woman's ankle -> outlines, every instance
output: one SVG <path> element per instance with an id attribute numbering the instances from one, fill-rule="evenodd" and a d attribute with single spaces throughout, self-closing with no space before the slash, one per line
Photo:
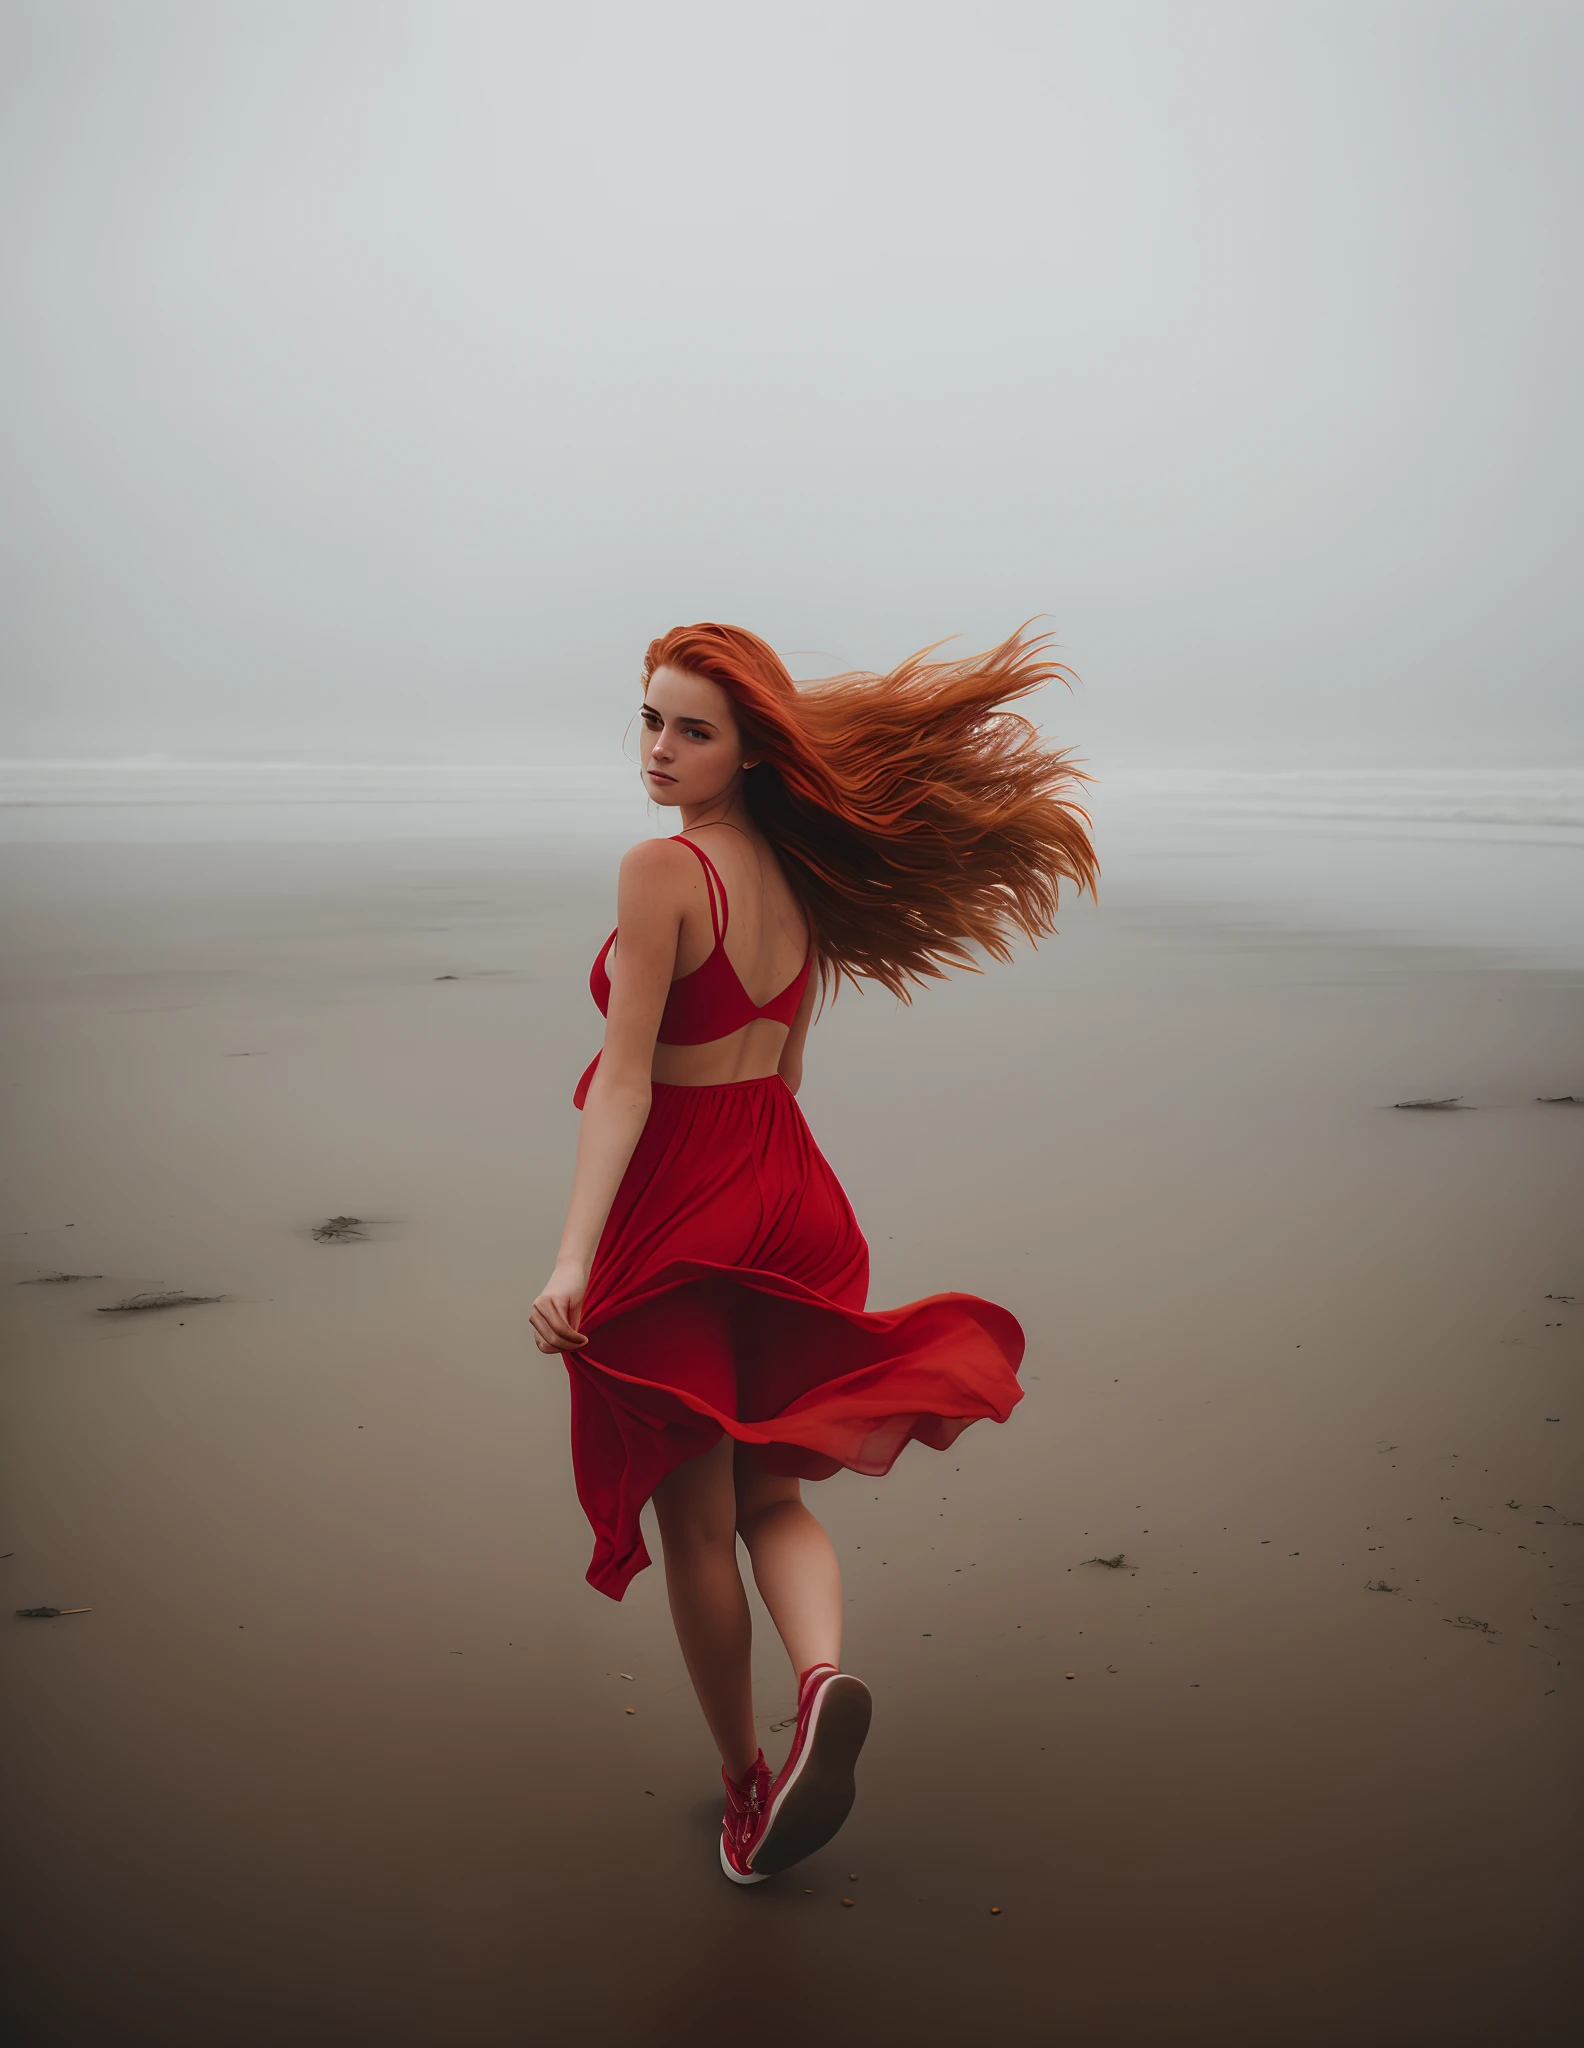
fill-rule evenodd
<path id="1" fill-rule="evenodd" d="M 732 1760 L 723 1759 L 723 1775 L 734 1790 L 745 1791 L 763 1763 L 763 1751 L 756 1748 L 754 1755 L 734 1771 Z"/>

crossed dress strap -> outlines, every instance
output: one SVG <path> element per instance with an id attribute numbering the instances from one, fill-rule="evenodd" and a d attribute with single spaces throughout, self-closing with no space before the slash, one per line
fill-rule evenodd
<path id="1" fill-rule="evenodd" d="M 718 947 L 724 941 L 729 917 L 729 907 L 724 884 L 712 862 L 702 848 L 683 835 L 673 835 L 673 842 L 685 845 L 699 858 L 704 870 L 714 939 Z M 717 896 L 720 907 L 717 912 Z"/>

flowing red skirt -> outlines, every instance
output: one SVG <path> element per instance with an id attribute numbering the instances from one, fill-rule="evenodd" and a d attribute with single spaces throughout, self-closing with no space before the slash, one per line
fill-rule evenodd
<path id="1" fill-rule="evenodd" d="M 913 1438 L 941 1451 L 977 1418 L 1005 1421 L 1022 1393 L 1015 1374 L 1024 1349 L 1023 1330 L 1008 1311 L 971 1295 L 944 1293 L 890 1311 L 867 1313 L 868 1251 L 849 1203 L 784 1082 L 771 1077 L 704 1088 L 654 1085 L 651 1112 L 617 1194 L 592 1269 L 580 1325 L 588 1344 L 564 1357 L 571 1380 L 571 1438 L 577 1492 L 597 1538 L 588 1581 L 616 1600 L 650 1559 L 640 1533 L 640 1510 L 670 1470 L 712 1448 L 724 1432 L 754 1447 L 769 1470 L 807 1478 L 825 1478 L 843 1466 L 868 1474 L 884 1474 Z"/>

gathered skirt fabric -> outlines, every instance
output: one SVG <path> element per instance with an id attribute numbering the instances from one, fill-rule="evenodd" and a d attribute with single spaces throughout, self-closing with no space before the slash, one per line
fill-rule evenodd
<path id="1" fill-rule="evenodd" d="M 588 1581 L 616 1600 L 650 1560 L 639 1529 L 640 1511 L 669 1471 L 715 1446 L 724 1432 L 751 1446 L 775 1473 L 822 1479 L 842 1468 L 884 1474 L 911 1439 L 943 1451 L 975 1419 L 1006 1420 L 1022 1393 L 1016 1375 L 1025 1340 L 1012 1314 L 972 1295 L 944 1293 L 889 1311 L 867 1312 L 868 1249 L 846 1197 L 784 1082 L 773 1077 L 699 1088 L 655 1084 L 650 1113 L 613 1204 L 593 1265 L 580 1323 L 587 1345 L 564 1355 L 571 1383 L 571 1439 L 577 1492 L 597 1539 Z"/>

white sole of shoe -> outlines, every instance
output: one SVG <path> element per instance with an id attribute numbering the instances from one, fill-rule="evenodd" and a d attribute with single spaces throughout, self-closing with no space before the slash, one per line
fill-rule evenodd
<path id="1" fill-rule="evenodd" d="M 743 1886 L 751 1885 L 764 1881 L 771 1873 L 754 1871 L 744 1874 L 734 1869 L 727 1856 L 723 1838 L 719 1845 L 720 1861 L 723 1872 L 732 1883 Z"/>
<path id="2" fill-rule="evenodd" d="M 854 1767 L 869 1730 L 873 1701 L 866 1685 L 846 1673 L 825 1681 L 817 1694 L 804 1747 L 794 1773 L 775 1795 L 764 1837 L 754 1852 L 754 1875 L 773 1875 L 808 1857 L 836 1835 L 856 1799 Z"/>

